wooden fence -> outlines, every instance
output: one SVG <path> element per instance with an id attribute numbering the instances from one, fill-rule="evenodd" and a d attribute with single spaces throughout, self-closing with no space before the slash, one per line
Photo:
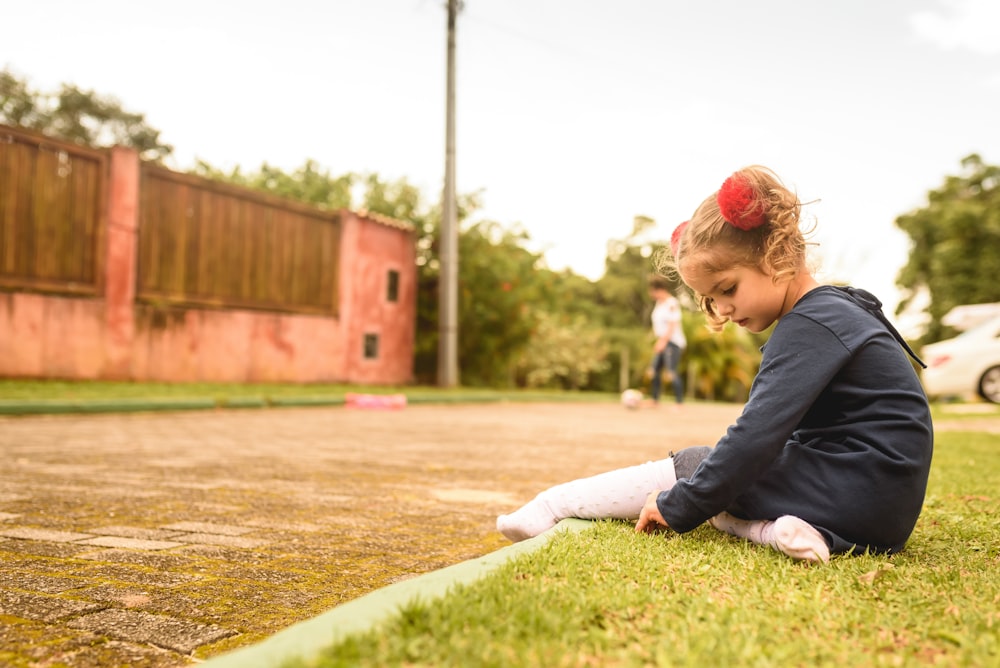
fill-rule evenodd
<path id="1" fill-rule="evenodd" d="M 339 215 L 241 188 L 174 172 L 146 163 L 142 167 L 139 226 L 137 299 L 150 303 L 244 308 L 337 315 L 340 224 Z"/>
<path id="2" fill-rule="evenodd" d="M 152 164 L 142 164 L 140 188 L 136 299 L 153 305 L 240 308 L 337 316 L 340 230 L 340 214 L 194 176 L 173 172 Z M 109 153 L 0 125 L 0 289 L 97 296 L 102 293 Z"/>
<path id="3" fill-rule="evenodd" d="M 103 244 L 107 167 L 107 152 L 49 139 L 41 135 L 0 125 L 0 288 L 82 295 L 93 295 L 101 292 L 103 279 Z"/>

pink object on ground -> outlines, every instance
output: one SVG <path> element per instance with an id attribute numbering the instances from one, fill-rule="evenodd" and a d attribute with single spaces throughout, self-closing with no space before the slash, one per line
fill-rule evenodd
<path id="1" fill-rule="evenodd" d="M 345 406 L 349 408 L 355 408 L 385 410 L 398 410 L 404 408 L 407 404 L 406 396 L 402 394 L 384 395 L 348 393 L 345 396 Z"/>

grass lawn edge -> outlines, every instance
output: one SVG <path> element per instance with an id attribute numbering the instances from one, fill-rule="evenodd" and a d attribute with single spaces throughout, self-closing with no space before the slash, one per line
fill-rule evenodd
<path id="1" fill-rule="evenodd" d="M 593 526 L 592 522 L 576 519 L 565 519 L 552 529 L 537 537 L 507 546 L 488 554 L 387 586 L 340 605 L 311 619 L 293 625 L 258 643 L 207 660 L 201 664 L 213 668 L 272 668 L 292 659 L 310 659 L 326 648 L 353 634 L 366 632 L 388 619 L 409 603 L 416 600 L 427 601 L 443 597 L 456 585 L 474 582 L 513 558 L 532 552 L 544 546 L 555 532 L 584 530 Z"/>
<path id="2" fill-rule="evenodd" d="M 117 413 L 227 409 L 253 409 L 307 407 L 341 407 L 346 405 L 345 395 L 307 395 L 277 396 L 240 395 L 173 397 L 132 397 L 56 399 L 0 399 L 0 416 Z M 613 401 L 615 395 L 596 393 L 590 395 L 522 392 L 428 392 L 415 391 L 404 393 L 409 405 L 427 405 L 516 402 Z M 376 394 L 389 394 L 383 391 Z"/>

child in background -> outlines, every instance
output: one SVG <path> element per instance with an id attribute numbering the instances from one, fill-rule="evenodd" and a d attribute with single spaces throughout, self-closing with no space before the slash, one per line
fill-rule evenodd
<path id="1" fill-rule="evenodd" d="M 683 403 L 684 387 L 683 381 L 677 370 L 681 354 L 686 346 L 686 340 L 682 326 L 682 310 L 676 297 L 670 293 L 668 281 L 663 276 L 655 275 L 649 278 L 649 293 L 655 304 L 651 314 L 652 329 L 655 337 L 651 367 L 652 374 L 650 395 L 652 407 L 658 405 L 662 384 L 662 374 L 665 369 L 670 372 L 677 407 Z"/>
<path id="2" fill-rule="evenodd" d="M 734 173 L 675 231 L 660 270 L 675 271 L 696 295 L 712 329 L 720 330 L 728 321 L 757 333 L 777 323 L 763 351 L 761 365 L 742 414 L 713 447 L 688 447 L 664 459 L 551 487 L 514 513 L 498 517 L 497 528 L 514 542 L 539 534 L 565 518 L 637 520 L 636 531 L 670 528 L 683 534 L 707 521 L 715 528 L 809 562 L 826 562 L 831 554 L 864 552 L 891 553 L 902 549 L 912 532 L 923 504 L 931 460 L 933 435 L 927 398 L 907 355 L 917 358 L 881 312 L 881 302 L 861 289 L 820 285 L 806 266 L 806 242 L 800 227 L 801 202 L 771 170 L 754 165 Z"/>

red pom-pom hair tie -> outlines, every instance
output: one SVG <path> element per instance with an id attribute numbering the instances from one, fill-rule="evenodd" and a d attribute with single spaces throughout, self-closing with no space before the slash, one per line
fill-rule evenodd
<path id="1" fill-rule="evenodd" d="M 736 227 L 745 231 L 757 228 L 767 221 L 763 204 L 758 201 L 754 188 L 748 178 L 738 172 L 728 177 L 719 190 L 717 196 L 717 201 L 722 215 L 725 220 Z"/>
<path id="2" fill-rule="evenodd" d="M 670 242 L 670 246 L 674 259 L 678 255 L 681 238 L 686 227 L 690 221 L 685 221 L 677 226 L 671 235 Z"/>

